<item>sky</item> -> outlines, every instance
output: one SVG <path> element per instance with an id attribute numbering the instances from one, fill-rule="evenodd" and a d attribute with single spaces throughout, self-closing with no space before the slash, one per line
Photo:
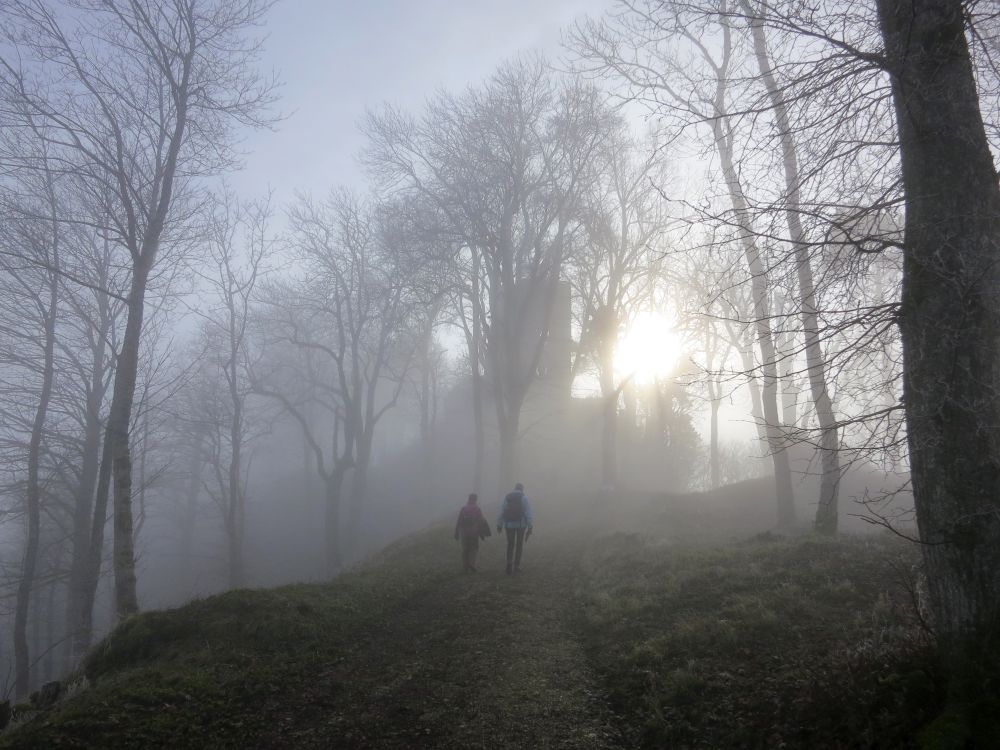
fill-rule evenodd
<path id="1" fill-rule="evenodd" d="M 245 169 L 231 180 L 246 198 L 263 195 L 271 188 L 278 206 L 290 200 L 296 190 L 322 195 L 335 185 L 364 186 L 364 173 L 356 157 L 364 142 L 358 127 L 368 109 L 387 102 L 417 113 L 429 96 L 442 87 L 455 92 L 485 79 L 500 63 L 522 51 L 538 50 L 557 58 L 561 29 L 584 15 L 599 15 L 613 4 L 611 0 L 301 0 L 282 0 L 273 8 L 268 20 L 263 68 L 276 70 L 283 84 L 278 109 L 287 116 L 273 132 L 263 131 L 249 135 L 243 146 L 248 152 Z"/>

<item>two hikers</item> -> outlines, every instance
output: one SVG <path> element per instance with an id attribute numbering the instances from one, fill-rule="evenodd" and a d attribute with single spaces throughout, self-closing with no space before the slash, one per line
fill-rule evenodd
<path id="1" fill-rule="evenodd" d="M 505 495 L 497 520 L 497 533 L 506 528 L 507 539 L 506 558 L 506 574 L 518 571 L 521 559 L 524 540 L 529 538 L 532 532 L 533 517 L 531 507 L 525 494 L 523 483 L 517 482 L 513 491 Z M 464 572 L 476 572 L 475 566 L 480 540 L 491 534 L 489 525 L 486 521 L 478 504 L 478 496 L 473 492 L 460 511 L 455 525 L 454 538 L 462 542 L 462 560 Z"/>
<path id="2" fill-rule="evenodd" d="M 497 519 L 497 533 L 505 528 L 507 537 L 506 558 L 506 574 L 518 571 L 521 559 L 524 541 L 530 537 L 532 531 L 533 517 L 530 505 L 522 483 L 517 482 L 513 491 L 509 492 L 505 497 Z"/>
<path id="3" fill-rule="evenodd" d="M 475 564 L 479 546 L 480 539 L 491 534 L 489 527 L 478 504 L 478 497 L 476 493 L 471 493 L 468 497 L 467 503 L 460 510 L 455 528 L 454 536 L 456 540 L 461 539 L 463 572 L 476 572 Z"/>

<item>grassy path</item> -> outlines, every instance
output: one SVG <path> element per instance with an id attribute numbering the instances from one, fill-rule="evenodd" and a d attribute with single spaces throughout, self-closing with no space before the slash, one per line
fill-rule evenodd
<path id="1" fill-rule="evenodd" d="M 502 543 L 495 537 L 483 542 L 478 574 L 461 575 L 457 542 L 453 550 L 455 573 L 407 600 L 396 612 L 328 663 L 317 664 L 317 678 L 286 709 L 271 735 L 261 739 L 260 748 L 364 747 L 369 748 L 617 748 L 613 725 L 595 677 L 570 626 L 570 597 L 577 558 L 568 542 L 531 540 L 526 546 L 523 570 L 513 577 L 503 574 Z M 450 542 L 442 532 L 442 543 Z"/>
<path id="2" fill-rule="evenodd" d="M 78 750 L 228 750 L 322 748 L 770 748 L 916 747 L 918 734 L 941 710 L 944 698 L 926 637 L 912 615 L 907 580 L 916 552 L 894 538 L 784 539 L 765 534 L 733 542 L 704 543 L 698 515 L 668 517 L 635 503 L 636 513 L 599 518 L 600 505 L 585 513 L 551 512 L 550 517 L 579 519 L 550 533 L 545 526 L 526 546 L 521 574 L 504 575 L 502 541 L 493 537 L 483 545 L 478 574 L 462 575 L 458 545 L 442 526 L 407 537 L 332 582 L 229 592 L 172 610 L 149 612 L 125 622 L 91 654 L 85 667 L 90 686 L 0 737 L 0 747 L 22 750 L 56 747 Z"/>

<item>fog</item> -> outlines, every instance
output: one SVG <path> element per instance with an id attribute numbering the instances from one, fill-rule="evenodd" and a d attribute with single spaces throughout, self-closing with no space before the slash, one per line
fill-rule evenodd
<path id="1" fill-rule="evenodd" d="M 838 105 L 806 94 L 794 145 L 804 172 L 788 177 L 793 155 L 775 138 L 776 109 L 756 65 L 749 31 L 731 45 L 725 25 L 698 14 L 664 46 L 639 35 L 623 5 L 601 25 L 608 3 L 284 3 L 217 1 L 226 14 L 193 20 L 194 63 L 184 57 L 168 12 L 136 33 L 102 10 L 91 18 L 72 3 L 52 2 L 52 19 L 71 33 L 55 35 L 39 5 L 14 3 L 4 14 L 0 203 L 4 232 L 0 254 L 0 408 L 3 596 L 0 653 L 4 695 L 20 698 L 78 665 L 84 652 L 123 618 L 230 589 L 332 579 L 403 536 L 453 520 L 469 492 L 477 492 L 489 521 L 515 482 L 525 483 L 540 527 L 600 505 L 610 529 L 640 508 L 690 507 L 709 520 L 726 515 L 729 536 L 914 532 L 902 400 L 903 349 L 895 319 L 902 279 L 902 210 L 885 101 L 850 119 L 828 133 L 820 113 Z M 145 57 L 132 32 L 178 45 L 165 63 Z M 678 83 L 661 87 L 636 72 L 648 64 Z M 619 57 L 625 38 L 637 44 L 634 71 Z M 856 136 L 866 144 L 848 155 L 828 146 Z M 802 51 L 774 37 L 773 55 L 794 57 Z M 716 81 L 712 62 L 724 56 L 734 72 Z M 742 507 L 726 487 L 752 487 Z"/>

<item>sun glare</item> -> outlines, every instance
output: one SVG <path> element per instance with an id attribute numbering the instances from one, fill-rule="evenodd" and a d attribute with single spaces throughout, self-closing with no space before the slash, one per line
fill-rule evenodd
<path id="1" fill-rule="evenodd" d="M 681 355 L 681 340 L 674 330 L 669 319 L 661 313 L 651 312 L 639 313 L 619 341 L 615 361 L 615 367 L 619 378 L 631 377 L 638 383 L 647 384 L 669 374 L 677 364 Z"/>

